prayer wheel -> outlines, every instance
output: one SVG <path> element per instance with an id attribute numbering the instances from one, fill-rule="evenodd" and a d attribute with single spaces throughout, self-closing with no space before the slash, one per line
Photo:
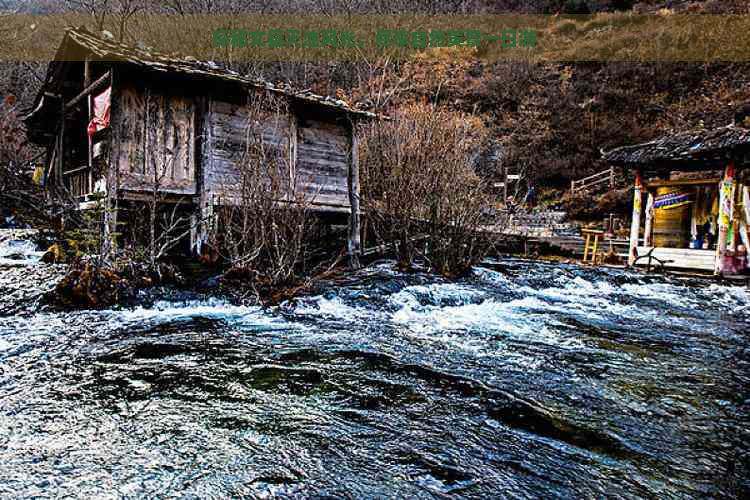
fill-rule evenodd
<path id="1" fill-rule="evenodd" d="M 668 208 L 654 208 L 653 225 L 653 245 L 657 247 L 676 248 L 688 248 L 691 236 L 690 231 L 690 212 L 692 204 L 687 204 Z M 673 187 L 664 186 L 656 189 L 656 197 L 670 194 L 678 190 Z"/>

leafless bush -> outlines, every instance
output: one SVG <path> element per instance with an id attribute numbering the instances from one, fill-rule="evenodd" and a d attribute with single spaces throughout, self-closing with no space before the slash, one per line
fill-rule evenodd
<path id="1" fill-rule="evenodd" d="M 380 241 L 397 241 L 400 267 L 410 268 L 416 257 L 422 256 L 429 268 L 447 276 L 457 276 L 465 273 L 485 255 L 492 236 L 485 230 L 484 211 L 491 203 L 483 182 L 474 171 L 473 162 L 486 139 L 487 131 L 478 117 L 447 111 L 433 106 L 418 104 L 401 107 L 390 121 L 365 125 L 362 131 L 361 162 L 364 201 L 374 231 Z"/>
<path id="2" fill-rule="evenodd" d="M 257 283 L 271 286 L 291 283 L 305 255 L 305 243 L 314 230 L 309 209 L 313 198 L 296 187 L 301 180 L 294 176 L 291 160 L 289 114 L 286 101 L 267 93 L 252 93 L 246 109 L 247 127 L 237 183 L 224 186 L 224 208 L 219 212 L 217 230 L 218 245 L 234 269 L 252 271 Z"/>
<path id="3" fill-rule="evenodd" d="M 0 102 L 0 215 L 7 208 L 13 207 L 26 221 L 35 221 L 44 215 L 40 209 L 43 205 L 43 193 L 38 185 L 32 181 L 33 169 L 31 161 L 38 153 L 26 142 L 25 133 L 19 118 L 19 106 L 15 95 L 7 95 Z"/>

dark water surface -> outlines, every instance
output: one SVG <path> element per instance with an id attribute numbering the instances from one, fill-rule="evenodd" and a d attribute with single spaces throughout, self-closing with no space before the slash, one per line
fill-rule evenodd
<path id="1" fill-rule="evenodd" d="M 628 273 L 508 260 L 478 270 L 472 278 L 453 284 L 422 276 L 398 275 L 386 264 L 366 270 L 347 284 L 333 286 L 323 295 L 301 299 L 269 311 L 228 305 L 218 300 L 164 301 L 132 310 L 17 314 L 0 317 L 0 497 L 104 497 L 169 496 L 526 497 L 747 497 L 750 387 L 750 294 L 741 288 Z"/>

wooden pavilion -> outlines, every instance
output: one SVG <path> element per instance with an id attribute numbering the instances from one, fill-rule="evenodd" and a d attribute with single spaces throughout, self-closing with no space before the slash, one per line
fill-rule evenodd
<path id="1" fill-rule="evenodd" d="M 750 164 L 750 130 L 747 111 L 737 113 L 733 124 L 721 128 L 674 134 L 641 144 L 620 147 L 605 153 L 604 157 L 610 164 L 626 168 L 634 174 L 634 196 L 628 260 L 629 265 L 645 265 L 660 262 L 666 267 L 677 269 L 707 271 L 720 275 L 743 274 L 747 271 L 748 226 L 750 226 L 750 200 L 748 196 L 748 168 Z M 645 207 L 643 201 L 644 193 L 646 197 Z"/>

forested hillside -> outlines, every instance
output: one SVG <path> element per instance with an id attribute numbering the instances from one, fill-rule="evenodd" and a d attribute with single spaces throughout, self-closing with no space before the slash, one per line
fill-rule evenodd
<path id="1" fill-rule="evenodd" d="M 325 94 L 332 94 L 350 102 L 364 102 L 373 110 L 387 114 L 413 102 L 431 102 L 449 110 L 478 115 L 490 131 L 491 145 L 513 171 L 522 171 L 542 186 L 567 186 L 571 180 L 602 169 L 601 150 L 645 140 L 671 131 L 728 124 L 736 107 L 750 100 L 750 66 L 746 63 L 667 63 L 586 62 L 582 63 L 477 62 L 471 49 L 440 49 L 429 50 L 408 62 L 377 62 L 363 63 L 337 62 L 314 63 L 294 62 L 233 62 L 230 67 L 238 72 Z M 136 41 L 127 23 L 109 26 L 102 13 L 128 14 L 150 12 L 183 13 L 235 12 L 376 13 L 404 11 L 396 2 L 355 0 L 268 2 L 216 0 L 94 0 L 53 2 L 46 0 L 23 2 L 5 0 L 0 7 L 5 12 L 63 12 L 72 10 L 92 13 L 92 28 L 101 23 L 119 39 L 132 43 Z M 634 2 L 627 0 L 540 0 L 527 2 L 511 1 L 461 1 L 438 4 L 426 1 L 409 4 L 411 12 L 444 13 L 550 13 L 561 16 L 571 13 L 636 10 L 666 16 L 674 12 L 715 13 L 750 13 L 747 1 L 731 0 L 696 2 Z M 0 96 L 11 96 L 15 112 L 29 105 L 44 76 L 44 63 L 0 62 Z M 5 104 L 4 130 L 11 135 L 22 133 Z M 490 165 L 481 173 L 492 177 L 494 165 Z M 18 137 L 7 137 L 18 150 Z M 24 156 L 34 153 L 24 149 Z"/>

